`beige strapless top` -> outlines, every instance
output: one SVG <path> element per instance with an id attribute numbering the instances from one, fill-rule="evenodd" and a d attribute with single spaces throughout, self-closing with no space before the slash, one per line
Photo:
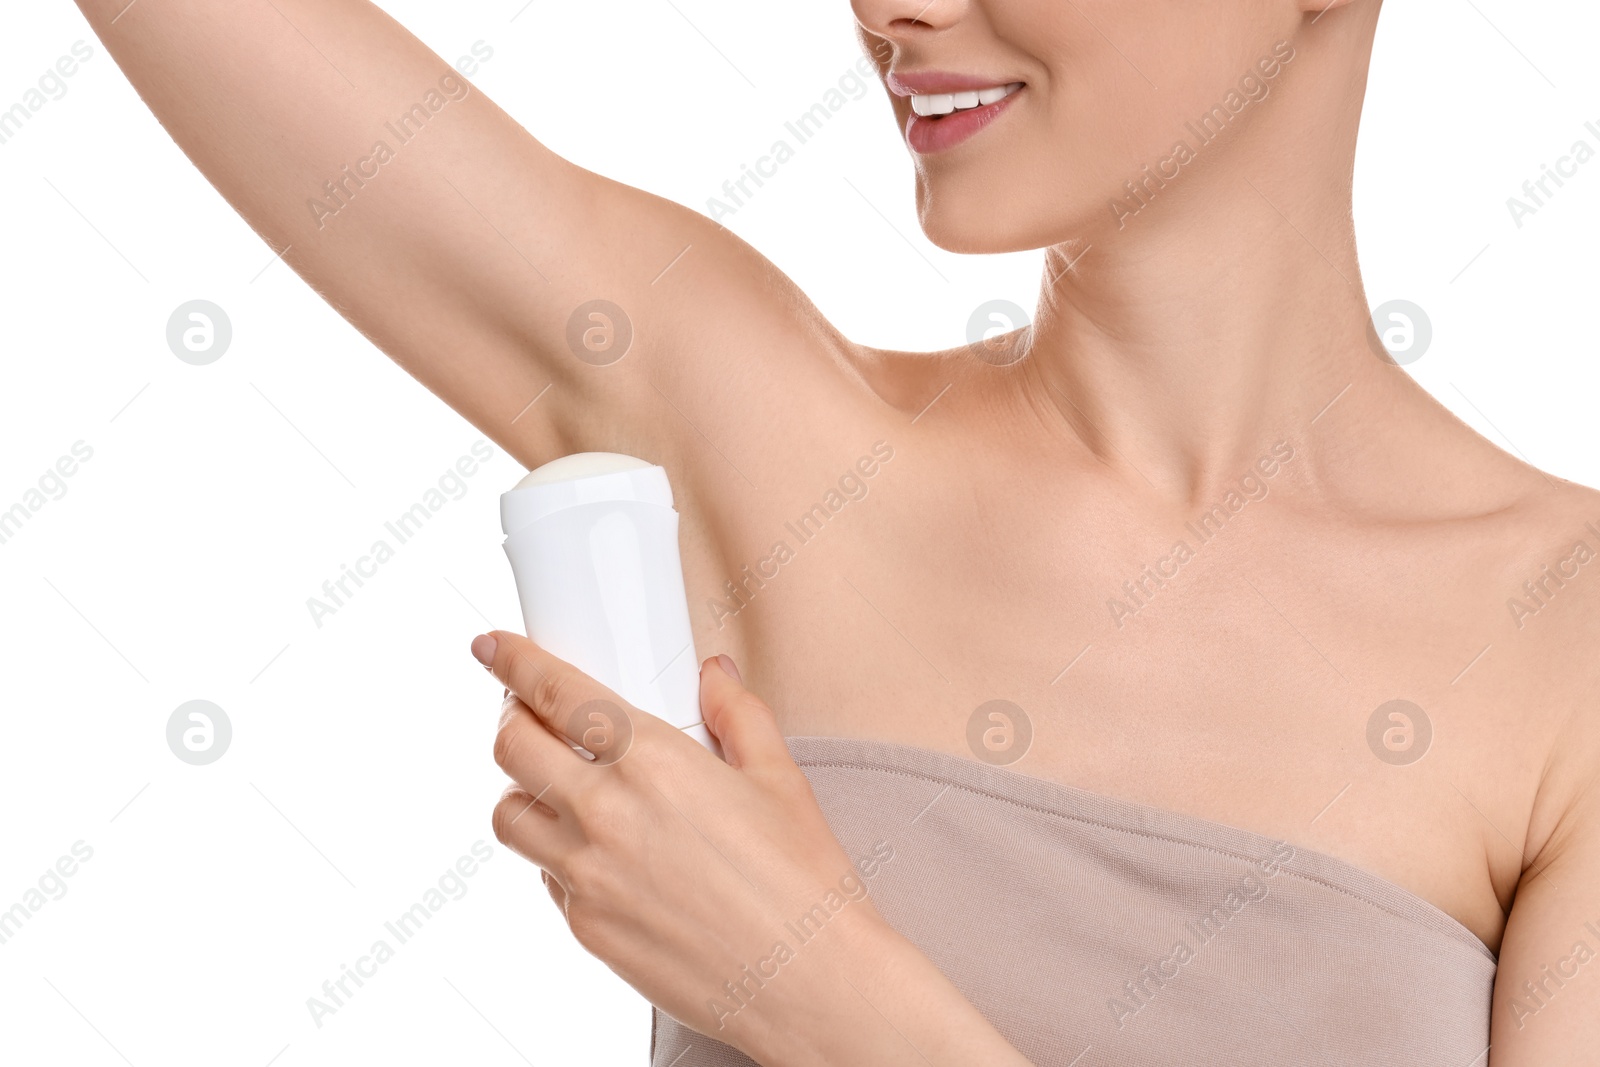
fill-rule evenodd
<path id="1" fill-rule="evenodd" d="M 1013 1045 L 1038 1067 L 1361 1065 L 1365 1067 L 1481 1067 L 1487 1048 L 1496 957 L 1472 932 L 1422 898 L 1340 860 L 1229 826 L 1074 789 L 997 767 L 921 749 L 857 739 L 800 737 L 788 741 L 838 839 L 853 858 L 877 857 L 864 881 L 883 918 L 922 950 Z M 750 1067 L 752 1060 L 656 1011 L 651 1062 L 656 1067 Z"/>

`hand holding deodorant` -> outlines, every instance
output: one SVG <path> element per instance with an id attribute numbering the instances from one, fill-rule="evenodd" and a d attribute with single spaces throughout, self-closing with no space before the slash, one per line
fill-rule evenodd
<path id="1" fill-rule="evenodd" d="M 599 681 L 627 702 L 678 727 L 720 757 L 720 748 L 702 721 L 699 698 L 699 661 L 694 647 L 678 541 L 679 521 L 665 469 L 636 458 L 612 453 L 579 453 L 558 459 L 533 470 L 500 499 L 502 526 L 529 639 Z"/>

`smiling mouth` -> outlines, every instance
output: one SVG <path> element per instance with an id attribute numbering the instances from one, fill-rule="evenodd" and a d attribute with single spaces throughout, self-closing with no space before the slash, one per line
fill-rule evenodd
<path id="1" fill-rule="evenodd" d="M 979 90 L 937 94 L 912 94 L 909 98 L 914 115 L 926 118 L 936 118 L 994 104 L 1011 95 L 1023 87 L 1023 83 L 1017 82 L 1004 85 L 985 88 Z"/>

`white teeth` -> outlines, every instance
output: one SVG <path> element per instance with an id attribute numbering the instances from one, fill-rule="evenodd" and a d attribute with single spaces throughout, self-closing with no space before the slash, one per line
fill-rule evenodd
<path id="1" fill-rule="evenodd" d="M 920 116 L 935 116 L 992 104 L 1010 95 L 1022 87 L 1022 83 L 1011 83 L 1004 86 L 992 87 L 977 91 L 967 91 L 950 94 L 911 95 L 911 105 L 914 113 Z"/>

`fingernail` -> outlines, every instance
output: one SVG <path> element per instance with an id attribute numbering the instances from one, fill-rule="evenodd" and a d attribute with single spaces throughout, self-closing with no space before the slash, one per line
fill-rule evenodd
<path id="1" fill-rule="evenodd" d="M 474 638 L 471 644 L 472 655 L 485 667 L 492 667 L 497 646 L 497 639 L 491 635 L 485 634 Z"/>
<path id="2" fill-rule="evenodd" d="M 718 654 L 715 658 L 723 671 L 742 685 L 742 678 L 732 658 L 725 654 Z"/>

